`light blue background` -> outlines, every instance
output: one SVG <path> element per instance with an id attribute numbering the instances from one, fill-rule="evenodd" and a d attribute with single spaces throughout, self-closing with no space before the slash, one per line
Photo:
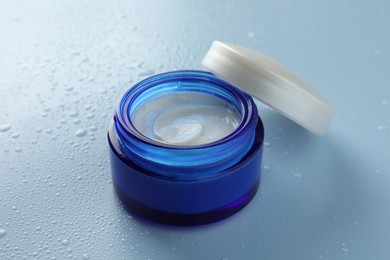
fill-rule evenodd
<path id="1" fill-rule="evenodd" d="M 390 1 L 174 1 L 31 1 L 0 1 L 0 128 L 0 246 L 0 259 L 333 259 L 389 259 L 390 253 L 390 12 Z M 265 106 L 259 105 L 266 130 L 262 183 L 258 194 L 246 208 L 232 217 L 211 225 L 189 228 L 166 227 L 140 221 L 126 214 L 114 193 L 111 181 L 106 136 L 108 123 L 121 93 L 137 81 L 151 74 L 178 69 L 197 69 L 211 42 L 216 39 L 247 46 L 274 58 L 312 83 L 336 108 L 337 114 L 325 136 L 315 136 Z"/>

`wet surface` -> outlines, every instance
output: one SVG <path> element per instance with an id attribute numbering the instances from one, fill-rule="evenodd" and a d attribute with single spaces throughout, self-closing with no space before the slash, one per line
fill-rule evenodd
<path id="1" fill-rule="evenodd" d="M 389 42 L 390 6 L 385 0 L 372 3 L 341 2 L 279 1 L 231 1 L 227 2 L 205 1 L 186 2 L 176 1 L 119 1 L 114 4 L 102 1 L 25 1 L 3 1 L 0 11 L 0 259 L 294 259 L 387 259 L 390 252 L 390 205 L 388 201 L 390 194 L 390 80 L 388 71 L 390 64 Z M 236 215 L 215 224 L 191 228 L 162 226 L 132 217 L 126 212 L 114 193 L 111 181 L 107 139 L 107 127 L 121 93 L 138 81 L 152 74 L 178 69 L 200 69 L 200 63 L 210 44 L 216 39 L 247 46 L 274 58 L 292 69 L 315 86 L 336 109 L 337 114 L 325 136 L 315 136 L 259 103 L 259 111 L 266 129 L 262 182 L 258 193 L 250 204 Z"/>

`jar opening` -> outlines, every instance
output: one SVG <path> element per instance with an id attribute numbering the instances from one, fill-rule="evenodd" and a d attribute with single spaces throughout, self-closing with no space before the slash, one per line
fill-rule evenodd
<path id="1" fill-rule="evenodd" d="M 147 90 L 136 98 L 133 106 L 130 110 L 130 119 L 136 130 L 146 137 L 158 142 L 166 144 L 182 146 L 182 145 L 189 146 L 211 143 L 224 138 L 233 132 L 242 121 L 242 108 L 237 100 L 233 103 L 227 101 L 226 98 L 222 98 L 211 91 L 208 94 L 205 90 L 193 91 L 192 83 L 184 83 L 180 84 L 174 82 L 166 86 L 164 92 L 156 91 L 152 88 Z"/>
<path id="2" fill-rule="evenodd" d="M 201 71 L 176 71 L 153 76 L 138 83 L 123 95 L 114 118 L 118 143 L 123 154 L 140 166 L 165 178 L 196 179 L 220 172 L 232 166 L 241 160 L 250 149 L 254 141 L 258 119 L 257 109 L 252 98 L 228 83 L 210 73 Z M 216 129 L 217 119 L 223 125 Z M 215 132 L 212 140 L 207 139 L 213 131 Z M 199 118 L 200 111 L 203 120 L 208 120 L 205 124 Z M 226 128 L 229 130 L 222 133 L 221 128 Z"/>

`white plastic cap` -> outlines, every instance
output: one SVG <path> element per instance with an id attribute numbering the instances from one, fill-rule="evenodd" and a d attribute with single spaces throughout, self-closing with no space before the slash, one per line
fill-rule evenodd
<path id="1" fill-rule="evenodd" d="M 275 109 L 295 122 L 316 134 L 323 134 L 326 130 L 328 126 L 335 114 L 335 110 L 331 106 L 310 84 L 296 75 L 291 71 L 275 61 L 255 51 L 235 45 L 231 44 L 214 41 L 202 62 L 205 69 L 225 80 L 260 101 Z"/>

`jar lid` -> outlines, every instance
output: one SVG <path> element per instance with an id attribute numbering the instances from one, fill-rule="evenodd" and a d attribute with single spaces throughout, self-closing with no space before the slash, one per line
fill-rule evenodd
<path id="1" fill-rule="evenodd" d="M 307 82 L 282 65 L 260 53 L 236 45 L 214 41 L 201 64 L 209 71 L 232 84 L 253 97 L 275 109 L 285 116 L 314 133 L 317 134 L 323 134 L 331 121 L 335 114 L 334 108 Z"/>

